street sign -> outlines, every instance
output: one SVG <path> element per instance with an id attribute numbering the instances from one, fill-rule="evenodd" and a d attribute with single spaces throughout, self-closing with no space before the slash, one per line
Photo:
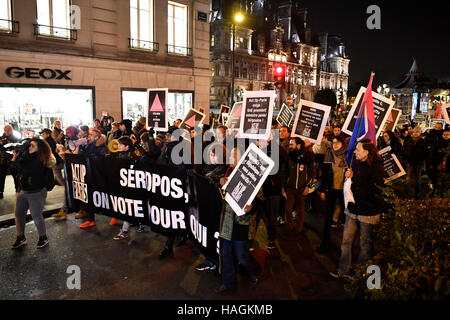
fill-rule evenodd
<path id="1" fill-rule="evenodd" d="M 293 103 L 293 99 L 290 97 L 289 96 L 286 100 L 286 102 L 289 106 L 290 105 Z"/>

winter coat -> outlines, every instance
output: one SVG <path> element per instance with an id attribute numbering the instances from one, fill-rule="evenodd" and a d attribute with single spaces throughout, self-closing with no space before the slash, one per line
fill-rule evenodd
<path id="1" fill-rule="evenodd" d="M 33 192 L 38 192 L 45 187 L 45 172 L 44 170 L 46 166 L 40 160 L 36 152 L 31 154 L 27 153 L 21 158 L 11 163 L 16 168 L 18 172 L 17 176 L 19 183 L 19 189 L 25 191 L 32 193 Z M 47 167 L 55 166 L 56 161 L 53 155 L 47 164 Z"/>
<path id="2" fill-rule="evenodd" d="M 104 155 L 108 153 L 108 150 L 105 144 L 106 142 L 106 138 L 104 135 L 100 135 L 102 136 L 94 142 L 87 143 L 89 144 L 81 145 L 79 148 L 79 152 L 80 154 L 99 155 Z"/>
<path id="3" fill-rule="evenodd" d="M 412 137 L 411 139 L 405 140 L 404 149 L 405 158 L 406 162 L 410 165 L 418 166 L 422 166 L 423 165 L 428 153 L 427 152 L 427 148 L 425 142 L 423 138 L 419 138 L 418 140 L 414 140 Z"/>
<path id="4" fill-rule="evenodd" d="M 362 162 L 358 160 L 354 161 L 353 170 L 353 175 L 351 187 L 355 202 L 355 203 L 349 201 L 348 208 L 350 212 L 357 215 L 370 216 L 374 216 L 379 214 L 382 212 L 383 204 L 382 188 L 384 185 L 384 171 L 383 162 L 380 158 L 376 157 L 371 165 L 366 161 Z"/>
<path id="5" fill-rule="evenodd" d="M 310 183 L 311 183 L 315 176 L 314 162 L 313 155 L 311 151 L 304 149 L 299 150 L 293 150 L 289 151 L 289 158 L 288 167 L 283 179 L 285 189 L 286 188 L 301 189 L 305 187 Z M 285 177 L 287 172 L 287 178 Z"/>

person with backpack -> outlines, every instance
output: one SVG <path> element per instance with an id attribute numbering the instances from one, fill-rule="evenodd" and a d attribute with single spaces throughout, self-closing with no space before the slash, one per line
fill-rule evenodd
<path id="1" fill-rule="evenodd" d="M 49 145 L 45 140 L 37 138 L 31 138 L 29 143 L 28 152 L 17 153 L 14 149 L 11 163 L 14 165 L 18 172 L 19 189 L 17 194 L 15 208 L 15 216 L 17 237 L 16 242 L 12 245 L 12 249 L 17 249 L 27 244 L 25 236 L 25 231 L 26 215 L 29 208 L 33 220 L 38 231 L 39 237 L 37 245 L 38 249 L 45 247 L 49 243 L 46 233 L 45 223 L 43 215 L 43 209 L 47 196 L 47 186 L 50 190 L 54 184 L 52 169 L 50 169 L 56 162 Z"/>

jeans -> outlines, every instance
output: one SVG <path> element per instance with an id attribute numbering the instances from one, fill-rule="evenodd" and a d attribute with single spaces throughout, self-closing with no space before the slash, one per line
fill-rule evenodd
<path id="1" fill-rule="evenodd" d="M 238 260 L 249 273 L 253 277 L 257 277 L 260 272 L 260 268 L 258 264 L 251 254 L 249 248 L 250 250 L 250 244 L 248 240 L 242 241 L 230 241 L 223 238 L 221 243 L 222 257 L 222 281 L 224 286 L 228 288 L 234 288 L 236 280 L 236 269 L 234 261 L 234 253 Z"/>
<path id="2" fill-rule="evenodd" d="M 15 218 L 17 235 L 23 235 L 25 230 L 26 215 L 29 208 L 33 221 L 38 231 L 39 236 L 43 236 L 46 235 L 46 230 L 45 223 L 42 211 L 46 201 L 47 195 L 47 191 L 44 187 L 40 192 L 29 193 L 22 191 L 16 194 Z"/>
<path id="3" fill-rule="evenodd" d="M 270 196 L 263 200 L 261 204 L 261 207 L 258 213 L 257 227 L 261 218 L 263 218 L 265 225 L 267 231 L 268 241 L 274 241 L 276 233 L 276 216 L 277 218 L 280 202 L 280 196 Z"/>
<path id="4" fill-rule="evenodd" d="M 360 250 L 358 260 L 358 264 L 365 264 L 372 255 L 372 250 L 373 246 L 372 239 L 372 225 L 370 224 L 363 223 L 356 219 L 351 218 L 348 216 L 346 216 L 346 220 L 344 228 L 343 238 L 341 246 L 341 254 L 338 271 L 343 274 L 348 274 L 352 263 L 352 246 L 354 238 L 359 226 L 360 232 Z"/>

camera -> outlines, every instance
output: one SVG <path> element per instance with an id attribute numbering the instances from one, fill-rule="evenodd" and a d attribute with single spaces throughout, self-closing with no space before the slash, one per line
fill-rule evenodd
<path id="1" fill-rule="evenodd" d="M 30 143 L 30 139 L 26 138 L 16 143 L 10 143 L 4 144 L 4 140 L 6 139 L 2 139 L 3 144 L 1 145 L 0 146 L 0 150 L 1 152 L 5 152 L 9 159 L 11 159 L 13 155 L 12 154 L 13 149 L 18 155 L 17 159 L 20 160 L 24 155 L 28 153 L 28 151 Z"/>

